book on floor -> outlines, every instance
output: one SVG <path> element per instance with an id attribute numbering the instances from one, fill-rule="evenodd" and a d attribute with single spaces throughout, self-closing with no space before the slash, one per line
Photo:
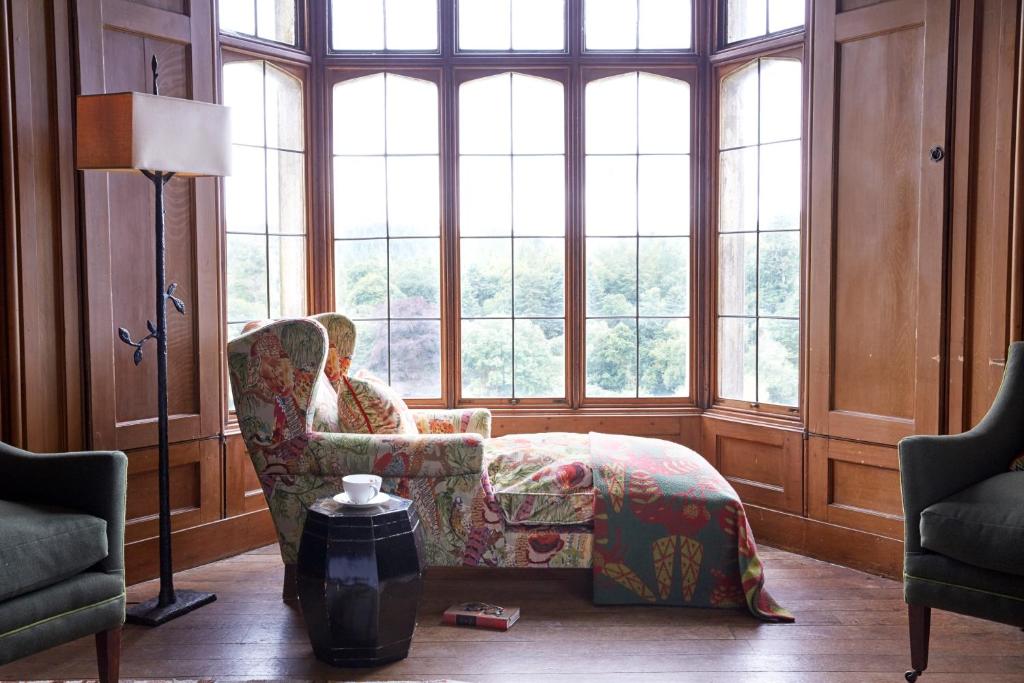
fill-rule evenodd
<path id="1" fill-rule="evenodd" d="M 467 602 L 450 606 L 443 614 L 443 622 L 450 625 L 467 626 L 500 630 L 507 630 L 519 619 L 520 611 L 518 607 L 503 607 L 480 602 Z"/>

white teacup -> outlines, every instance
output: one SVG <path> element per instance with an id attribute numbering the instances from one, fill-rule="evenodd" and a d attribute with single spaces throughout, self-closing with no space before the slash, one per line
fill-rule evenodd
<path id="1" fill-rule="evenodd" d="M 358 504 L 363 504 L 368 502 L 380 493 L 383 479 L 379 476 L 367 474 L 353 474 L 343 477 L 343 487 L 345 492 L 351 501 Z"/>

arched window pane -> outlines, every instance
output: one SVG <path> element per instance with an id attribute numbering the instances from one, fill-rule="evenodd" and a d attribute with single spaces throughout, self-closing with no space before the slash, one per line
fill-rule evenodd
<path id="1" fill-rule="evenodd" d="M 388 73 L 380 73 L 343 81 L 334 86 L 332 105 L 333 192 L 335 296 L 336 310 L 352 318 L 357 328 L 357 347 L 352 366 L 367 369 L 388 381 L 400 394 L 408 398 L 439 398 L 441 394 L 440 301 L 440 218 L 438 90 L 434 82 Z"/>
<path id="2" fill-rule="evenodd" d="M 224 210 L 226 230 L 226 279 L 228 338 L 237 336 L 247 322 L 259 319 L 298 316 L 307 314 L 306 241 L 306 209 L 303 83 L 296 77 L 264 61 L 227 62 L 223 68 L 224 102 L 232 108 L 232 128 L 233 174 L 224 179 Z"/>
<path id="3" fill-rule="evenodd" d="M 721 398 L 790 406 L 797 406 L 799 385 L 800 225 L 802 194 L 802 96 L 802 64 L 796 59 L 762 58 L 727 75 L 720 84 L 720 100 L 718 242 L 718 394 Z"/>
<path id="4" fill-rule="evenodd" d="M 656 397 L 689 395 L 690 285 L 690 119 L 691 115 L 690 86 L 686 81 L 642 72 L 632 72 L 589 82 L 585 92 L 586 390 L 589 397 Z"/>
<path id="5" fill-rule="evenodd" d="M 464 82 L 459 89 L 459 195 L 462 397 L 470 398 L 565 397 L 565 177 L 564 86 L 560 82 L 518 73 L 505 73 Z"/>

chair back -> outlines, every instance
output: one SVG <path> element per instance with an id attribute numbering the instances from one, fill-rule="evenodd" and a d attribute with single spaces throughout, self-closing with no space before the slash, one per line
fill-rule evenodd
<path id="1" fill-rule="evenodd" d="M 354 352 L 356 340 L 356 331 L 353 322 L 345 316 L 337 313 L 322 313 L 311 317 L 325 327 L 328 336 L 329 348 L 324 372 L 329 382 L 336 392 L 341 390 L 342 377 L 348 374 Z"/>
<path id="2" fill-rule="evenodd" d="M 258 448 L 274 447 L 312 430 L 318 388 L 326 379 L 324 372 L 329 346 L 327 329 L 314 319 L 298 318 L 272 322 L 255 328 L 230 341 L 227 346 L 230 381 L 240 428 L 251 454 Z"/>

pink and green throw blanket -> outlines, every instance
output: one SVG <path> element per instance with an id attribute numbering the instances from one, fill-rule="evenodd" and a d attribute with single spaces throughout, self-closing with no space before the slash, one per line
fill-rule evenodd
<path id="1" fill-rule="evenodd" d="M 764 587 L 765 575 L 741 501 L 727 481 L 698 454 L 678 444 L 660 440 L 620 435 L 590 434 L 590 448 L 595 489 L 593 571 L 595 604 L 645 604 L 727 608 L 746 604 L 753 615 L 768 622 L 792 622 L 795 617 L 775 602 Z"/>

